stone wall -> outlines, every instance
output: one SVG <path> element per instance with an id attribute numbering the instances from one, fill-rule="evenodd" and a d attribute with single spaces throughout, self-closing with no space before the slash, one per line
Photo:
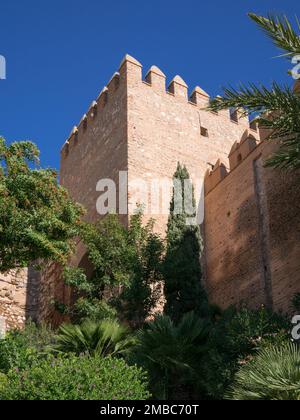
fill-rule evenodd
<path id="1" fill-rule="evenodd" d="M 251 137 L 238 144 L 234 144 L 229 158 L 231 170 L 229 174 L 223 162 L 218 161 L 214 171 L 208 174 L 206 180 L 205 215 L 205 239 L 207 287 L 211 301 L 225 308 L 233 304 L 245 303 L 249 306 L 256 307 L 263 304 L 276 310 L 290 311 L 291 307 L 291 300 L 295 294 L 300 292 L 300 195 L 299 172 L 293 173 L 264 167 L 264 162 L 277 148 L 274 143 L 265 141 L 258 145 Z"/>
<path id="2" fill-rule="evenodd" d="M 57 310 L 57 303 L 68 303 L 68 295 L 67 288 L 64 284 L 62 278 L 62 267 L 57 263 L 49 263 L 43 270 L 40 275 L 39 292 L 38 307 L 37 320 L 39 323 L 46 322 L 55 328 L 63 322 L 68 321 L 68 318 L 64 316 L 61 312 Z"/>
<path id="3" fill-rule="evenodd" d="M 39 292 L 38 294 L 39 282 L 39 274 L 31 268 L 26 269 L 15 270 L 5 275 L 0 273 L 0 316 L 2 319 L 2 325 L 6 326 L 7 329 L 16 328 L 20 328 L 24 326 L 26 320 L 36 320 L 37 316 Z"/>

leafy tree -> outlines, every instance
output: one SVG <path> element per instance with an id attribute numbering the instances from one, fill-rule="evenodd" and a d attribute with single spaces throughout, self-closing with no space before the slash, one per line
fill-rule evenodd
<path id="1" fill-rule="evenodd" d="M 211 101 L 210 110 L 217 111 L 224 109 L 233 108 L 243 109 L 245 115 L 258 117 L 258 123 L 260 127 L 269 130 L 269 140 L 277 140 L 280 144 L 280 150 L 265 163 L 268 166 L 294 170 L 300 168 L 300 95 L 288 87 L 280 87 L 275 81 L 270 89 L 264 86 L 258 86 L 254 84 L 250 84 L 249 86 L 243 85 L 236 89 L 231 87 L 224 89 L 224 97 L 219 97 Z M 271 38 L 276 47 L 283 51 L 283 57 L 289 57 L 300 54 L 300 36 L 286 17 L 266 17 L 249 14 L 250 18 Z M 300 26 L 298 22 L 298 30 Z"/>
<path id="2" fill-rule="evenodd" d="M 53 347 L 55 351 L 64 352 L 72 352 L 78 355 L 86 352 L 92 356 L 99 356 L 103 357 L 112 356 L 118 356 L 126 354 L 132 347 L 135 343 L 135 341 L 131 335 L 128 327 L 121 325 L 116 320 L 105 320 L 98 322 L 86 321 L 81 325 L 75 325 L 67 324 L 61 326 L 56 337 L 56 345 Z"/>
<path id="3" fill-rule="evenodd" d="M 109 215 L 95 224 L 84 224 L 81 231 L 81 238 L 87 249 L 87 258 L 89 269 L 68 267 L 65 269 L 64 278 L 66 284 L 72 287 L 74 303 L 69 307 L 64 309 L 71 315 L 73 321 L 77 322 L 86 319 L 99 320 L 116 317 L 116 313 L 112 307 L 108 304 L 107 291 L 118 290 L 120 287 L 128 284 L 130 278 L 131 270 L 132 249 L 127 248 L 127 234 L 126 229 L 119 221 L 117 215 Z"/>
<path id="4" fill-rule="evenodd" d="M 199 226 L 195 224 L 189 224 L 189 219 L 195 218 L 196 214 L 188 214 L 185 208 L 185 185 L 192 187 L 187 169 L 179 164 L 174 177 L 174 192 L 170 207 L 170 214 L 168 222 L 167 235 L 167 250 L 163 268 L 165 283 L 165 295 L 166 301 L 165 312 L 169 317 L 176 322 L 180 320 L 184 314 L 193 311 L 200 315 L 207 315 L 208 309 L 207 296 L 201 284 L 202 275 L 200 262 L 201 252 L 201 239 Z M 181 194 L 179 198 L 175 195 L 175 185 L 181 185 Z M 192 196 L 193 206 L 195 207 L 194 194 L 192 190 Z"/>
<path id="5" fill-rule="evenodd" d="M 65 189 L 60 186 L 57 181 L 57 175 L 52 169 L 39 169 L 38 164 L 39 151 L 32 142 L 16 142 L 7 146 L 4 139 L 0 137 L 0 272 L 5 272 L 11 269 L 25 267 L 35 260 L 40 259 L 50 260 L 65 263 L 72 248 L 70 240 L 77 234 L 82 213 L 82 209 L 70 199 Z"/>
<path id="6" fill-rule="evenodd" d="M 227 394 L 227 399 L 240 400 L 300 400 L 300 354 L 299 347 L 295 344 L 288 341 L 279 346 L 272 346 L 262 349 L 254 359 L 254 360 L 242 367 L 236 375 L 234 384 L 232 388 Z"/>
<path id="7" fill-rule="evenodd" d="M 153 221 L 143 227 L 142 220 L 142 212 L 132 216 L 128 230 L 123 226 L 116 215 L 109 215 L 95 225 L 86 225 L 81 236 L 87 248 L 88 258 L 92 266 L 92 274 L 88 277 L 86 270 L 69 268 L 65 271 L 65 282 L 72 287 L 77 295 L 74 307 L 70 309 L 76 319 L 90 318 L 95 319 L 112 318 L 117 315 L 113 308 L 117 309 L 121 318 L 128 320 L 138 325 L 144 321 L 154 307 L 159 296 L 158 291 L 161 278 L 160 268 L 163 249 L 163 244 L 160 238 L 153 233 Z"/>
<path id="8" fill-rule="evenodd" d="M 0 377 L 0 400 L 94 400 L 98 401 L 105 400 L 146 400 L 151 397 L 147 389 L 147 378 L 145 372 L 135 366 L 128 366 L 124 360 L 109 357 L 105 358 L 83 355 L 79 357 L 70 354 L 57 357 L 49 356 L 45 361 L 35 363 L 30 367 L 23 371 L 11 370 L 5 379 Z"/>
<path id="9" fill-rule="evenodd" d="M 173 321 L 167 316 L 159 316 L 153 321 L 146 324 L 145 328 L 138 333 L 138 345 L 135 352 L 134 361 L 148 371 L 150 380 L 150 387 L 154 397 L 161 399 L 179 399 L 183 397 L 192 397 L 195 392 L 199 378 L 199 368 L 201 364 L 201 359 L 206 349 L 206 345 L 209 323 L 198 317 L 193 313 L 189 313 L 184 316 L 178 325 L 175 325 Z"/>
<path id="10" fill-rule="evenodd" d="M 162 295 L 162 286 L 163 279 L 161 271 L 161 266 L 164 247 L 162 240 L 157 234 L 153 233 L 154 222 L 152 220 L 144 227 L 142 223 L 142 213 L 140 212 L 132 216 L 128 234 L 128 238 L 129 246 L 133 247 L 134 251 L 132 263 L 132 267 L 133 271 L 129 283 L 124 289 L 117 301 L 117 306 L 120 312 L 123 314 L 123 318 L 128 320 L 136 327 L 140 326 L 153 311 Z"/>

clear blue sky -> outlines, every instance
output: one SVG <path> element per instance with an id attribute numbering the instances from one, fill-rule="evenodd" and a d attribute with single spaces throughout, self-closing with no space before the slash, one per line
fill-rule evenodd
<path id="1" fill-rule="evenodd" d="M 213 0 L 147 0 L 89 0 L 85 2 L 76 0 L 1 0 L 0 55 L 5 55 L 7 62 L 7 81 L 0 80 L 0 134 L 10 141 L 15 140 L 29 139 L 37 143 L 41 151 L 42 165 L 58 168 L 60 148 L 74 125 L 78 123 L 88 106 L 117 69 L 122 58 L 127 52 L 143 63 L 145 73 L 152 64 L 158 65 L 170 80 L 177 74 L 182 76 L 191 89 L 197 84 L 213 95 L 220 93 L 222 85 L 251 81 L 269 83 L 274 79 L 282 82 L 287 81 L 288 62 L 272 58 L 278 53 L 271 44 L 256 28 L 246 15 L 249 10 L 263 14 L 269 11 L 285 13 L 291 17 L 299 12 L 299 1 L 293 0 Z"/>

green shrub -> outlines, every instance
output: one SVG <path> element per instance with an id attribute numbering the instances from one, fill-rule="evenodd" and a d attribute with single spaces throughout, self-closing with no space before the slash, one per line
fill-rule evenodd
<path id="1" fill-rule="evenodd" d="M 116 356 L 126 354 L 132 347 L 135 343 L 134 339 L 130 334 L 130 330 L 125 326 L 120 324 L 115 320 L 107 320 L 96 322 L 87 320 L 81 325 L 71 325 L 67 324 L 60 327 L 58 335 L 56 337 L 57 344 L 53 348 L 60 352 L 72 352 L 78 355 L 82 353 L 87 353 L 91 355 L 105 356 L 112 355 Z"/>
<path id="2" fill-rule="evenodd" d="M 5 374 L 1 373 L 0 374 L 0 396 L 1 394 L 1 393 L 4 389 L 5 391 L 5 387 L 7 386 L 7 378 Z"/>
<path id="3" fill-rule="evenodd" d="M 173 321 L 167 316 L 159 316 L 154 321 L 149 323 L 138 335 L 139 343 L 137 347 L 134 360 L 140 365 L 148 371 L 150 382 L 150 389 L 155 398 L 160 399 L 184 399 L 193 397 L 196 386 L 198 381 L 199 365 L 206 349 L 205 347 L 208 335 L 208 325 L 206 321 L 199 318 L 192 312 L 184 316 L 179 324 L 175 325 Z"/>
<path id="4" fill-rule="evenodd" d="M 240 400 L 300 400 L 300 352 L 298 346 L 290 342 L 286 342 L 278 346 L 272 345 L 260 351 L 253 361 L 244 366 L 236 375 L 234 384 L 232 388 L 227 394 L 227 399 Z"/>
<path id="5" fill-rule="evenodd" d="M 49 345 L 53 343 L 54 339 L 54 334 L 48 327 L 44 326 L 37 327 L 34 323 L 29 323 L 22 331 L 18 330 L 10 331 L 4 340 L 0 340 L 0 372 L 7 373 L 10 369 L 15 368 L 24 369 L 29 366 L 32 362 L 38 358 L 44 357 L 47 352 Z"/>
<path id="6" fill-rule="evenodd" d="M 51 356 L 39 363 L 34 363 L 30 368 L 23 371 L 16 369 L 11 370 L 7 376 L 7 386 L 0 392 L 0 399 L 5 400 L 144 400 L 149 398 L 150 396 L 147 390 L 147 381 L 145 373 L 140 369 L 135 366 L 128 366 L 123 359 L 91 357 L 86 355 L 78 357 L 74 355 L 55 358 Z"/>
<path id="7" fill-rule="evenodd" d="M 288 337 L 290 326 L 289 320 L 282 316 L 271 312 L 262 307 L 260 310 L 254 311 L 245 308 L 238 311 L 232 308 L 224 312 L 223 316 L 216 322 L 210 332 L 208 344 L 209 350 L 204 356 L 201 362 L 203 395 L 205 398 L 222 399 L 226 390 L 232 383 L 235 374 L 243 363 L 256 354 L 258 350 L 271 343 L 272 344 L 280 343 Z"/>

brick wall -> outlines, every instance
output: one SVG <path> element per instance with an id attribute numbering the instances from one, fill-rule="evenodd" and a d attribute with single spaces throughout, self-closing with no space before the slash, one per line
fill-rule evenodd
<path id="1" fill-rule="evenodd" d="M 299 173 L 289 173 L 264 167 L 264 163 L 277 147 L 273 143 L 265 141 L 257 145 L 253 145 L 253 139 L 249 139 L 241 145 L 234 145 L 230 158 L 231 170 L 229 175 L 219 162 L 214 172 L 208 175 L 206 181 L 205 216 L 205 232 L 207 287 L 211 301 L 225 308 L 232 304 L 246 303 L 249 307 L 257 307 L 262 304 L 272 307 L 277 310 L 289 311 L 291 298 L 300 291 L 300 228 Z"/>

